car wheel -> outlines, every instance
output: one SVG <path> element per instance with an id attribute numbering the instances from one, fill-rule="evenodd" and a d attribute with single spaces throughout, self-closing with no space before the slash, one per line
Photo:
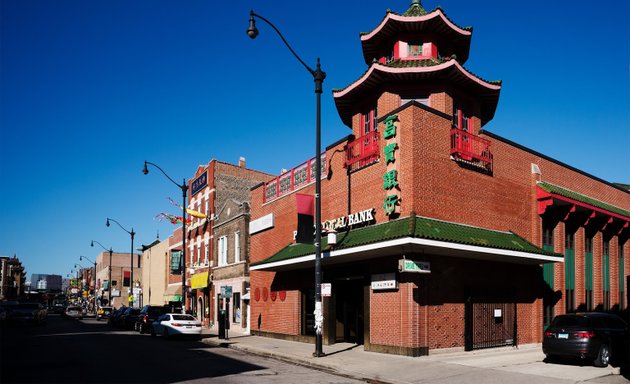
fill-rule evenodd
<path id="1" fill-rule="evenodd" d="M 163 331 L 163 335 L 165 338 L 169 338 L 170 335 L 169 334 L 168 328 L 165 327 Z"/>
<path id="2" fill-rule="evenodd" d="M 151 331 L 150 333 L 152 337 L 155 337 L 156 335 L 156 333 L 154 329 L 152 328 L 151 327 Z"/>
<path id="3" fill-rule="evenodd" d="M 610 359 L 610 352 L 609 348 L 606 344 L 602 344 L 600 347 L 597 357 L 594 362 L 594 365 L 598 367 L 607 367 L 609 363 Z"/>
<path id="4" fill-rule="evenodd" d="M 143 324 L 139 324 L 138 327 L 138 331 L 140 334 L 144 334 L 146 330 L 145 329 Z"/>

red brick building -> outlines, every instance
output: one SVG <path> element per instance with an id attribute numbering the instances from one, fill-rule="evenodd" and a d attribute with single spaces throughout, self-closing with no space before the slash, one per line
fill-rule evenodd
<path id="1" fill-rule="evenodd" d="M 626 190 L 482 129 L 494 116 L 502 83 L 485 80 L 465 69 L 473 29 L 459 27 L 439 8 L 428 13 L 416 0 L 404 14 L 388 12 L 376 28 L 360 36 L 367 70 L 357 81 L 332 92 L 341 118 L 353 134 L 327 147 L 322 160 L 322 225 L 324 233 L 336 232 L 336 242 L 323 235 L 322 248 L 324 343 L 357 342 L 367 350 L 418 356 L 443 348 L 478 348 L 541 342 L 543 329 L 553 315 L 578 310 L 626 310 L 628 300 L 630 196 Z M 259 334 L 305 341 L 314 341 L 314 245 L 294 243 L 297 220 L 295 192 L 314 195 L 313 161 L 309 161 L 251 191 L 251 329 Z"/>
<path id="2" fill-rule="evenodd" d="M 231 209 L 233 204 L 249 207 L 248 199 L 251 187 L 269 178 L 268 174 L 246 168 L 245 159 L 241 157 L 238 166 L 212 159 L 208 164 L 198 166 L 193 177 L 188 181 L 188 216 L 191 221 L 187 226 L 186 249 L 186 309 L 194 315 L 207 326 L 217 323 L 218 311 L 227 305 L 218 297 L 220 286 L 228 284 L 235 286 L 233 292 L 235 297 L 239 297 L 238 303 L 231 299 L 231 308 L 241 308 L 244 289 L 249 283 L 247 265 L 248 255 L 246 251 L 247 232 L 235 229 L 229 233 L 226 232 L 215 238 L 214 233 L 215 228 L 219 223 L 223 224 L 235 210 Z M 182 281 L 180 260 L 182 247 L 181 227 L 178 227 L 169 239 L 169 258 L 165 302 L 174 301 L 181 301 Z M 221 260 L 215 253 L 217 240 L 231 239 L 229 247 L 224 247 L 226 258 Z M 241 249 L 245 250 L 237 254 Z"/>

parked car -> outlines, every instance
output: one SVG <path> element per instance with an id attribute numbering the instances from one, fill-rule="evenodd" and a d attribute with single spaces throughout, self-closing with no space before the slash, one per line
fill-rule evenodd
<path id="1" fill-rule="evenodd" d="M 129 307 L 124 311 L 122 313 L 118 318 L 116 324 L 119 328 L 128 329 L 134 329 L 140 310 L 141 309 L 137 308 Z"/>
<path id="2" fill-rule="evenodd" d="M 558 357 L 572 357 L 593 360 L 595 366 L 607 367 L 612 358 L 618 357 L 622 358 L 627 352 L 627 346 L 629 334 L 628 325 L 618 316 L 612 314 L 592 312 L 594 313 L 581 313 L 560 315 L 555 317 L 550 325 L 544 333 L 543 346 L 543 352 L 549 360 Z"/>
<path id="3" fill-rule="evenodd" d="M 187 314 L 168 313 L 160 316 L 152 323 L 151 332 L 151 336 L 161 335 L 167 338 L 171 336 L 190 336 L 196 339 L 201 339 L 202 325 L 195 317 Z"/>
<path id="4" fill-rule="evenodd" d="M 160 316 L 166 313 L 171 312 L 167 306 L 145 305 L 138 316 L 138 319 L 135 325 L 135 329 L 142 334 L 145 333 L 150 332 L 151 328 L 151 324 Z"/>
<path id="5" fill-rule="evenodd" d="M 72 318 L 83 319 L 83 310 L 84 309 L 79 306 L 71 305 L 72 306 L 67 306 L 64 311 L 63 316 L 67 318 Z"/>
<path id="6" fill-rule="evenodd" d="M 103 307 L 99 307 L 97 311 L 96 318 L 97 321 L 100 321 L 101 319 L 108 318 L 113 310 L 113 308 L 108 306 L 101 306 Z"/>
<path id="7" fill-rule="evenodd" d="M 118 319 L 127 308 L 127 307 L 123 305 L 117 309 L 115 309 L 111 312 L 109 317 L 108 320 L 108 324 L 113 325 L 111 326 L 116 326 Z"/>
<path id="8" fill-rule="evenodd" d="M 8 314 L 8 320 L 14 323 L 24 323 L 41 324 L 45 322 L 47 318 L 47 309 L 40 303 L 19 303 L 16 305 L 12 306 L 10 311 Z"/>

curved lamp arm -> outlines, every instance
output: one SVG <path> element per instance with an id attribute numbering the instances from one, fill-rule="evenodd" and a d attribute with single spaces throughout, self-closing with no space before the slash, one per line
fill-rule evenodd
<path id="1" fill-rule="evenodd" d="M 99 242 L 95 240 L 92 240 L 91 243 L 91 247 L 94 247 L 94 243 L 98 244 L 98 245 L 106 251 L 111 252 L 113 252 L 111 246 L 110 249 L 108 249 Z"/>
<path id="2" fill-rule="evenodd" d="M 186 183 L 186 180 L 184 179 L 182 184 L 181 185 L 174 181 L 161 167 L 156 164 L 145 160 L 144 165 L 143 172 L 146 176 L 149 172 L 147 165 L 150 165 L 155 167 L 159 170 L 174 184 L 183 190 L 186 190 L 188 187 Z"/>
<path id="3" fill-rule="evenodd" d="M 118 226 L 133 237 L 135 234 L 132 227 L 131 231 L 129 231 L 122 226 L 119 222 L 113 219 L 109 218 L 107 218 L 106 225 L 108 228 L 110 225 L 110 221 L 111 221 L 115 222 Z"/>

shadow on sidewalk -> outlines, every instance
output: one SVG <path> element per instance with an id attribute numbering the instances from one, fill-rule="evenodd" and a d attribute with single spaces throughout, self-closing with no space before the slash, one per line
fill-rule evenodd
<path id="1" fill-rule="evenodd" d="M 352 346 L 344 349 L 329 353 L 326 353 L 325 356 L 331 356 L 340 353 L 352 350 L 360 346 L 359 344 L 356 344 Z"/>

